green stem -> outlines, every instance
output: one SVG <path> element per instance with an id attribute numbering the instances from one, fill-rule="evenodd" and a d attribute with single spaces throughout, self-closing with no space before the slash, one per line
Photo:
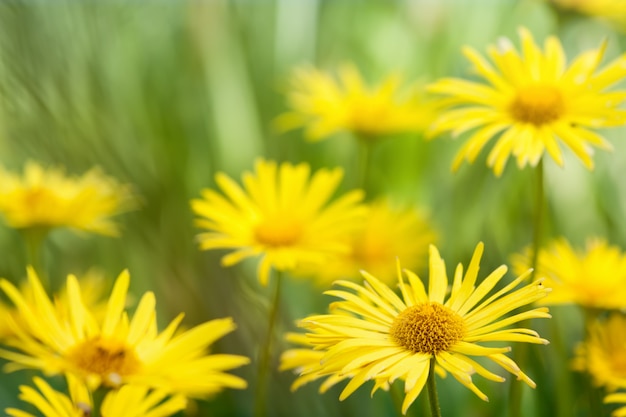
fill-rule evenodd
<path id="1" fill-rule="evenodd" d="M 270 366 L 270 362 L 274 330 L 279 309 L 282 275 L 282 271 L 276 271 L 276 275 L 274 292 L 270 306 L 268 327 L 265 342 L 262 349 L 257 373 L 258 377 L 255 404 L 255 416 L 259 417 L 263 417 L 267 415 L 267 376 Z"/>
<path id="2" fill-rule="evenodd" d="M 371 159 L 371 152 L 372 142 L 370 138 L 359 136 L 357 141 L 359 146 L 358 163 L 358 173 L 357 186 L 363 189 L 367 193 L 369 190 L 369 175 Z"/>
<path id="3" fill-rule="evenodd" d="M 603 415 L 603 411 L 601 389 L 593 385 L 593 375 L 587 371 L 586 386 L 589 404 L 589 416 L 599 416 Z M 586 343 L 589 340 L 591 328 L 598 319 L 599 315 L 599 311 L 594 309 L 585 308 L 584 311 L 585 326 L 584 333 L 584 339 Z"/>
<path id="4" fill-rule="evenodd" d="M 441 413 L 439 401 L 436 388 L 435 373 L 435 367 L 436 359 L 434 355 L 433 355 L 430 360 L 429 372 L 427 382 L 427 386 L 430 405 L 431 411 L 431 417 L 441 417 Z"/>
<path id="5" fill-rule="evenodd" d="M 535 171 L 534 198 L 533 226 L 532 235 L 531 267 L 533 270 L 531 274 L 531 280 L 535 279 L 538 264 L 539 254 L 541 248 L 545 200 L 544 189 L 544 168 L 543 159 L 541 159 L 538 164 Z M 512 380 L 510 384 L 509 399 L 509 417 L 521 417 L 522 385 L 518 381 Z M 521 369 L 528 356 L 528 348 L 526 344 L 521 344 L 515 351 L 515 361 Z M 520 323 L 520 327 L 527 328 L 530 324 L 528 320 Z"/>
<path id="6" fill-rule="evenodd" d="M 34 269 L 38 276 L 40 281 L 45 289 L 50 290 L 50 283 L 43 267 L 43 243 L 48 233 L 48 228 L 27 228 L 20 230 L 25 243 L 27 263 Z"/>

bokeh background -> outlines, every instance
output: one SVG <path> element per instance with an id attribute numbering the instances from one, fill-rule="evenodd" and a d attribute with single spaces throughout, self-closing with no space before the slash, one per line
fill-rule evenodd
<path id="1" fill-rule="evenodd" d="M 0 6 L 0 162 L 10 170 L 20 171 L 27 160 L 66 167 L 68 173 L 81 174 L 96 165 L 108 174 L 133 185 L 142 202 L 139 210 L 121 215 L 122 237 L 83 236 L 64 230 L 54 231 L 45 245 L 44 263 L 54 283 L 59 284 L 69 272 L 80 274 L 95 267 L 111 279 L 128 267 L 133 294 L 156 291 L 161 324 L 185 310 L 187 325 L 232 315 L 239 329 L 218 342 L 214 350 L 251 356 L 253 364 L 232 372 L 249 380 L 248 390 L 223 392 L 214 398 L 191 404 L 186 416 L 252 416 L 257 351 L 267 327 L 269 289 L 258 285 L 254 261 L 224 270 L 219 263 L 222 252 L 199 252 L 189 202 L 205 187 L 214 187 L 214 172 L 223 171 L 237 179 L 260 156 L 280 161 L 309 162 L 314 168 L 341 166 L 346 170 L 342 191 L 356 186 L 356 142 L 347 134 L 338 134 L 323 142 L 306 142 L 302 131 L 277 132 L 272 121 L 287 108 L 288 77 L 296 66 L 307 64 L 330 71 L 350 61 L 373 83 L 398 70 L 408 82 L 429 82 L 443 76 L 474 77 L 460 51 L 464 44 L 481 51 L 504 35 L 517 44 L 517 26 L 526 25 L 540 43 L 549 33 L 559 35 L 569 58 L 608 39 L 607 61 L 623 52 L 626 39 L 618 24 L 537 0 L 341 0 L 37 1 L 1 1 Z M 467 263 L 477 241 L 485 241 L 484 274 L 511 260 L 509 256 L 532 242 L 533 169 L 518 170 L 512 160 L 500 179 L 485 167 L 485 151 L 477 162 L 451 174 L 450 163 L 463 138 L 427 140 L 416 134 L 392 136 L 377 144 L 372 153 L 371 192 L 393 195 L 396 199 L 426 208 L 440 237 L 438 245 L 450 273 L 457 262 Z M 615 150 L 595 154 L 596 169 L 590 172 L 566 149 L 564 169 L 545 160 L 547 208 L 544 237 L 564 236 L 580 247 L 589 236 L 600 236 L 626 248 L 626 151 L 625 128 L 605 132 Z M 582 334 L 582 320 L 574 308 L 556 307 L 552 323 L 532 323 L 547 339 L 560 338 L 559 346 L 531 346 L 526 371 L 538 384 L 537 390 L 524 388 L 523 415 L 527 417 L 589 415 L 579 395 L 581 376 L 567 370 L 572 350 Z M 270 392 L 271 416 L 391 416 L 395 412 L 391 396 L 379 391 L 372 399 L 366 386 L 343 402 L 337 400 L 343 384 L 320 396 L 315 382 L 291 394 L 292 373 L 273 371 Z M 438 380 L 443 416 L 505 416 L 509 382 L 498 384 L 477 378 L 477 385 L 491 397 L 486 404 L 451 378 Z M 330 299 L 309 281 L 287 280 L 281 303 L 280 332 L 295 330 L 295 319 L 324 311 Z M 26 254 L 18 232 L 3 226 L 0 230 L 0 275 L 17 282 L 25 273 Z M 17 406 L 17 384 L 28 380 L 27 374 L 0 375 L 0 406 Z M 428 416 L 425 391 L 408 413 Z M 272 367 L 288 344 L 278 337 Z"/>

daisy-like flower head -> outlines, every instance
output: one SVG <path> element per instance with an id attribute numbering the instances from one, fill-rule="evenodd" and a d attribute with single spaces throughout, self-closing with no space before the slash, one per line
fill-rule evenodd
<path id="1" fill-rule="evenodd" d="M 200 227 L 209 231 L 198 236 L 201 249 L 236 249 L 221 259 L 223 265 L 230 266 L 248 257 L 261 256 L 258 271 L 259 281 L 266 286 L 271 268 L 283 271 L 292 271 L 303 265 L 320 265 L 330 257 L 349 250 L 345 237 L 360 224 L 365 214 L 365 207 L 359 204 L 363 197 L 363 192 L 359 190 L 348 192 L 331 203 L 328 202 L 338 186 L 343 174 L 341 169 L 321 169 L 311 176 L 309 164 L 303 163 L 295 165 L 288 163 L 279 164 L 261 159 L 256 162 L 256 173 L 243 173 L 244 189 L 223 173 L 216 174 L 216 182 L 225 195 L 209 189 L 202 190 L 202 198 L 191 201 L 193 211 L 200 217 L 196 223 Z"/>
<path id="2" fill-rule="evenodd" d="M 522 27 L 519 31 L 521 39 L 521 55 L 508 39 L 501 39 L 497 46 L 488 47 L 488 54 L 495 67 L 469 46 L 463 49 L 464 54 L 474 65 L 477 72 L 488 83 L 481 83 L 452 78 L 443 79 L 428 87 L 431 92 L 447 96 L 441 103 L 445 110 L 432 126 L 429 133 L 434 135 L 451 130 L 453 137 L 470 130 L 474 130 L 453 161 L 453 169 L 457 169 L 466 158 L 471 164 L 489 141 L 497 136 L 496 142 L 488 156 L 487 163 L 498 177 L 502 172 L 511 154 L 521 169 L 527 164 L 536 166 L 545 151 L 560 165 L 564 164 L 559 142 L 571 149 L 589 169 L 593 169 L 592 146 L 610 150 L 612 145 L 592 129 L 621 125 L 626 122 L 626 112 L 618 108 L 626 97 L 626 90 L 608 91 L 612 86 L 625 78 L 626 53 L 599 70 L 605 47 L 603 43 L 599 48 L 582 53 L 568 67 L 562 45 L 556 37 L 551 36 L 546 39 L 543 51 L 538 47 L 529 31 Z"/>
<path id="3" fill-rule="evenodd" d="M 105 176 L 99 169 L 93 169 L 79 177 L 66 176 L 63 170 L 54 168 L 46 169 L 34 162 L 28 162 L 24 169 L 24 177 L 6 171 L 0 166 L 0 212 L 9 226 L 19 229 L 33 228 L 46 230 L 57 227 L 66 227 L 81 231 L 116 236 L 120 233 L 117 226 L 111 219 L 113 215 L 135 208 L 136 201 L 129 186 L 120 184 L 115 179 Z"/>
<path id="4" fill-rule="evenodd" d="M 572 363 L 573 370 L 590 373 L 595 386 L 605 386 L 608 391 L 613 391 L 621 387 L 626 387 L 626 318 L 618 313 L 614 313 L 607 319 L 603 321 L 596 321 L 590 324 L 587 340 L 578 345 L 575 351 L 575 357 Z"/>
<path id="5" fill-rule="evenodd" d="M 540 250 L 538 257 L 538 264 L 536 275 L 546 277 L 546 285 L 553 289 L 549 296 L 540 301 L 544 304 L 576 304 L 586 308 L 599 309 L 621 309 L 626 308 L 626 255 L 618 247 L 609 245 L 605 240 L 598 238 L 588 239 L 585 250 L 575 250 L 565 238 L 553 240 L 546 248 Z M 516 273 L 527 269 L 531 263 L 530 250 L 526 249 L 523 253 L 514 255 L 512 264 Z"/>
<path id="6" fill-rule="evenodd" d="M 338 79 L 329 74 L 307 66 L 295 70 L 291 80 L 291 90 L 287 97 L 292 111 L 281 115 L 276 122 L 278 127 L 284 130 L 305 126 L 307 139 L 314 141 L 324 139 L 335 133 L 342 131 L 352 132 L 361 138 L 376 138 L 382 135 L 409 132 L 422 132 L 433 117 L 434 107 L 427 102 L 417 86 L 412 86 L 404 90 L 400 88 L 401 80 L 398 75 L 390 75 L 377 86 L 367 86 L 359 72 L 354 65 L 344 65 L 338 70 Z"/>
<path id="7" fill-rule="evenodd" d="M 306 341 L 316 348 L 325 352 L 318 367 L 309 371 L 317 376 L 332 375 L 351 378 L 339 397 L 342 401 L 368 380 L 375 379 L 374 390 L 398 379 L 404 380 L 406 395 L 402 406 L 404 414 L 420 393 L 429 375 L 431 357 L 443 371 L 450 372 L 455 378 L 481 398 L 487 400 L 486 395 L 477 388 L 472 379 L 472 374 L 476 373 L 488 379 L 501 382 L 505 379 L 490 371 L 470 357 L 475 356 L 488 358 L 534 388 L 535 384 L 506 354 L 511 347 L 489 347 L 479 344 L 483 342 L 524 342 L 542 344 L 549 343 L 531 329 L 520 328 L 508 329 L 509 325 L 531 318 L 550 318 L 546 307 L 534 308 L 507 316 L 512 311 L 532 303 L 548 293 L 541 280 L 516 288 L 531 275 L 529 271 L 489 296 L 507 271 L 506 265 L 500 266 L 477 285 L 479 264 L 483 251 L 483 244 L 478 243 L 465 275 L 461 263 L 456 269 L 450 293 L 447 297 L 448 281 L 444 262 L 433 245 L 430 249 L 430 277 L 427 291 L 418 275 L 404 269 L 408 282 L 398 270 L 401 297 L 368 272 L 362 272 L 366 284 L 360 285 L 347 281 L 338 281 L 337 285 L 344 288 L 325 292 L 342 300 L 331 304 L 331 314 L 312 316 L 301 321 L 301 326 L 309 330 Z M 309 378 L 305 372 L 300 378 Z"/>
<path id="8" fill-rule="evenodd" d="M 360 276 L 358 270 L 363 269 L 388 284 L 397 281 L 395 265 L 395 258 L 407 260 L 406 268 L 414 271 L 422 268 L 427 262 L 427 254 L 429 245 L 436 242 L 437 236 L 425 213 L 413 207 L 396 207 L 386 200 L 380 200 L 368 205 L 367 221 L 362 222 L 359 228 L 349 236 L 350 251 L 344 254 L 339 255 L 325 264 L 324 268 L 317 268 L 309 274 L 305 271 L 305 275 L 313 275 L 318 283 L 325 286 L 338 279 L 354 279 Z"/>
<path id="9" fill-rule="evenodd" d="M 126 385 L 115 391 L 110 391 L 105 397 L 100 408 L 98 415 L 105 417 L 123 416 L 128 417 L 167 417 L 183 409 L 186 405 L 186 398 L 181 395 L 170 396 L 165 392 L 161 390 L 150 391 L 145 387 Z M 36 376 L 33 381 L 37 389 L 30 386 L 20 386 L 20 399 L 36 408 L 46 417 L 89 417 L 94 407 L 87 387 L 78 380 L 68 375 L 68 386 L 70 395 L 55 390 L 44 380 Z M 7 408 L 6 413 L 12 417 L 37 417 L 33 414 L 14 408 Z"/>
<path id="10" fill-rule="evenodd" d="M 34 299 L 30 303 L 19 290 L 6 280 L 0 281 L 0 287 L 16 307 L 19 314 L 19 325 L 10 315 L 7 319 L 16 336 L 6 342 L 16 350 L 0 350 L 0 356 L 10 361 L 4 368 L 9 371 L 25 368 L 39 369 L 48 374 L 70 373 L 85 381 L 91 391 L 102 385 L 115 388 L 125 384 L 137 384 L 195 397 L 205 397 L 226 388 L 246 388 L 246 382 L 239 377 L 222 372 L 249 363 L 249 359 L 243 356 L 223 354 L 208 354 L 208 348 L 213 342 L 233 330 L 235 326 L 231 318 L 213 320 L 184 331 L 176 332 L 183 315 L 179 315 L 160 333 L 157 328 L 154 293 L 148 292 L 143 295 L 132 318 L 124 309 L 129 282 L 129 272 L 123 271 L 116 281 L 103 318 L 97 318 L 84 304 L 77 279 L 71 275 L 67 278 L 67 305 L 63 312 L 51 302 L 34 271 L 29 267 L 28 278 Z"/>
<path id="11" fill-rule="evenodd" d="M 97 271 L 91 270 L 78 279 L 81 293 L 81 298 L 83 303 L 90 312 L 99 320 L 103 318 L 106 313 L 106 297 L 108 289 L 108 285 L 104 276 Z M 67 291 L 63 287 L 60 292 L 55 295 L 53 302 L 59 316 L 69 320 L 67 308 L 69 301 Z M 20 328 L 21 319 L 19 312 L 16 308 L 0 302 L 0 316 L 12 315 L 14 323 Z M 27 279 L 20 285 L 20 291 L 27 303 L 32 305 L 36 303 L 36 299 L 34 291 L 30 285 Z M 15 336 L 12 325 L 6 320 L 0 320 L 0 340 L 5 340 Z"/>
<path id="12" fill-rule="evenodd" d="M 616 393 L 608 394 L 604 399 L 604 403 L 615 403 L 623 405 L 617 409 L 610 415 L 613 417 L 626 417 L 626 392 L 620 392 Z"/>

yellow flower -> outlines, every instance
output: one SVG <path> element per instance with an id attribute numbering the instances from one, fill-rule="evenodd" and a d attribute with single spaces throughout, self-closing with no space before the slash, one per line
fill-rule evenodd
<path id="1" fill-rule="evenodd" d="M 105 417 L 112 416 L 135 417 L 163 417 L 170 416 L 184 408 L 186 404 L 185 396 L 179 395 L 168 398 L 167 393 L 161 390 L 151 391 L 144 387 L 127 385 L 116 391 L 110 391 L 104 398 L 98 414 Z M 46 417 L 85 417 L 91 415 L 93 404 L 91 397 L 85 385 L 78 380 L 68 377 L 69 395 L 56 391 L 45 381 L 36 376 L 33 380 L 37 390 L 29 386 L 20 386 L 20 394 L 19 398 L 35 407 Z M 8 416 L 17 417 L 37 417 L 32 414 L 13 408 L 6 409 Z"/>
<path id="2" fill-rule="evenodd" d="M 133 208 L 136 203 L 129 186 L 120 184 L 115 180 L 102 174 L 99 169 L 93 169 L 79 177 L 67 177 L 61 169 L 46 169 L 34 162 L 28 162 L 25 167 L 23 178 L 7 171 L 0 167 L 0 212 L 11 227 L 19 229 L 28 228 L 48 229 L 56 227 L 67 227 L 83 231 L 114 236 L 119 234 L 118 227 L 109 217 Z"/>
<path id="3" fill-rule="evenodd" d="M 61 314 L 45 292 L 33 269 L 28 269 L 29 284 L 32 289 L 34 302 L 30 303 L 12 284 L 5 280 L 0 281 L 0 287 L 17 308 L 20 320 L 19 325 L 8 316 L 9 322 L 15 334 L 7 343 L 19 351 L 0 350 L 0 355 L 11 362 L 5 366 L 8 372 L 23 368 L 38 368 L 48 374 L 71 373 L 86 381 L 90 390 L 102 386 L 117 387 L 123 384 L 137 384 L 191 396 L 205 396 L 227 388 L 246 388 L 246 382 L 238 377 L 222 372 L 248 363 L 248 358 L 236 355 L 208 354 L 207 349 L 214 341 L 236 328 L 231 318 L 212 320 L 186 331 L 174 334 L 184 315 L 179 315 L 160 333 L 157 329 L 154 293 L 144 293 L 131 319 L 124 308 L 129 282 L 128 271 L 122 272 L 115 283 L 103 318 L 97 319 L 84 304 L 77 279 L 71 275 L 67 278 L 68 305 Z"/>
<path id="4" fill-rule="evenodd" d="M 604 403 L 616 403 L 624 405 L 611 413 L 612 417 L 626 417 L 626 392 L 620 392 L 618 393 L 614 393 L 607 395 L 604 399 Z"/>
<path id="5" fill-rule="evenodd" d="M 354 279 L 358 277 L 360 270 L 365 270 L 387 284 L 395 282 L 396 278 L 395 262 L 396 258 L 407 260 L 406 269 L 416 270 L 421 269 L 426 263 L 428 246 L 436 241 L 436 234 L 427 219 L 424 213 L 412 207 L 407 208 L 393 207 L 389 201 L 381 200 L 368 205 L 367 221 L 361 223 L 360 227 L 350 235 L 349 242 L 350 252 L 339 255 L 325 264 L 324 268 L 318 268 L 310 272 L 304 270 L 304 275 L 314 275 L 318 283 L 325 285 L 339 279 Z"/>
<path id="6" fill-rule="evenodd" d="M 618 29 L 622 31 L 626 31 L 626 3 L 622 0 L 553 0 L 558 6 L 567 9 L 571 9 L 581 13 L 601 19 L 610 23 Z"/>
<path id="7" fill-rule="evenodd" d="M 610 150 L 611 146 L 604 138 L 591 129 L 622 125 L 626 122 L 626 113 L 618 107 L 626 97 L 626 90 L 606 91 L 625 78 L 626 55 L 622 55 L 602 69 L 598 70 L 605 48 L 604 44 L 597 49 L 582 53 L 567 68 L 565 55 L 559 40 L 553 36 L 546 38 L 544 52 L 539 48 L 528 30 L 520 28 L 522 54 L 518 53 L 508 39 L 502 38 L 496 46 L 492 46 L 487 50 L 495 68 L 474 49 L 467 47 L 462 51 L 474 65 L 477 72 L 488 84 L 450 78 L 440 80 L 429 87 L 429 91 L 447 96 L 441 103 L 447 110 L 435 121 L 429 133 L 433 135 L 450 130 L 454 136 L 477 128 L 458 153 L 453 163 L 453 169 L 457 169 L 466 158 L 471 164 L 490 139 L 499 137 L 487 158 L 487 164 L 500 176 L 510 155 L 516 157 L 519 169 L 528 164 L 536 167 L 545 150 L 560 166 L 564 163 L 558 140 L 573 151 L 589 169 L 593 168 L 591 145 Z"/>
<path id="8" fill-rule="evenodd" d="M 626 385 L 626 318 L 619 314 L 615 313 L 604 321 L 595 321 L 590 325 L 588 338 L 575 349 L 575 357 L 572 364 L 573 369 L 590 374 L 595 385 L 606 387 L 610 392 Z"/>
<path id="9" fill-rule="evenodd" d="M 276 122 L 279 128 L 285 130 L 305 126 L 307 138 L 313 141 L 324 139 L 333 134 L 342 131 L 349 131 L 363 138 L 370 138 L 388 134 L 423 131 L 432 118 L 434 111 L 432 104 L 428 104 L 416 85 L 404 90 L 400 89 L 400 76 L 390 75 L 378 85 L 372 87 L 366 85 L 360 74 L 354 65 L 343 65 L 338 72 L 338 79 L 327 73 L 308 67 L 296 68 L 291 79 L 291 90 L 288 96 L 289 103 L 293 110 L 280 116 Z"/>
<path id="10" fill-rule="evenodd" d="M 262 285 L 267 285 L 270 269 L 274 268 L 280 271 L 291 271 L 304 265 L 320 265 L 331 256 L 348 250 L 345 240 L 346 235 L 357 227 L 364 214 L 364 207 L 359 204 L 363 197 L 362 191 L 352 191 L 329 204 L 329 200 L 338 186 L 343 174 L 341 169 L 321 169 L 310 177 L 310 166 L 305 163 L 295 165 L 284 163 L 280 165 L 260 159 L 256 164 L 256 173 L 243 173 L 244 190 L 225 174 L 218 173 L 215 180 L 226 196 L 209 189 L 202 190 L 202 198 L 191 201 L 193 212 L 202 218 L 197 220 L 197 226 L 210 230 L 198 236 L 202 250 L 223 248 L 236 250 L 222 258 L 222 265 L 231 266 L 248 257 L 261 256 L 257 274 Z"/>
<path id="11" fill-rule="evenodd" d="M 588 239 L 585 251 L 578 251 L 572 248 L 565 238 L 553 240 L 546 248 L 540 250 L 538 258 L 537 276 L 545 277 L 547 286 L 553 289 L 549 296 L 542 300 L 541 304 L 576 304 L 587 308 L 608 309 L 619 309 L 626 308 L 626 256 L 618 247 L 609 245 L 604 239 Z M 530 264 L 530 250 L 526 250 L 523 254 L 513 256 L 513 268 L 517 273 L 528 268 Z"/>
<path id="12" fill-rule="evenodd" d="M 533 388 L 535 383 L 505 354 L 511 347 L 489 347 L 478 344 L 484 342 L 522 342 L 548 344 L 535 331 L 523 328 L 507 329 L 509 325 L 531 318 L 550 318 L 547 308 L 534 308 L 506 317 L 511 311 L 532 303 L 548 293 L 541 280 L 514 289 L 530 276 L 530 271 L 489 295 L 508 270 L 503 264 L 476 285 L 483 244 L 478 243 L 467 271 L 463 276 L 463 267 L 459 264 L 455 272 L 450 295 L 446 297 L 449 284 L 443 260 L 434 246 L 430 247 L 430 275 L 428 292 L 419 277 L 409 270 L 404 270 L 408 283 L 398 271 L 401 298 L 375 277 L 363 271 L 366 283 L 362 286 L 349 281 L 338 281 L 337 285 L 344 288 L 325 292 L 342 300 L 331 304 L 331 314 L 312 316 L 301 321 L 301 326 L 309 330 L 307 340 L 314 348 L 325 351 L 318 369 L 311 371 L 317 376 L 332 375 L 347 376 L 351 379 L 340 395 L 341 401 L 370 379 L 377 381 L 374 390 L 397 379 L 404 380 L 406 394 L 402 408 L 404 414 L 420 393 L 428 377 L 431 357 L 445 371 L 450 372 L 457 380 L 484 400 L 488 398 L 473 383 L 471 374 L 476 373 L 488 379 L 501 382 L 505 380 L 474 361 L 470 356 L 486 357 L 515 375 Z"/>
<path id="13" fill-rule="evenodd" d="M 79 283 L 82 302 L 91 313 L 100 321 L 105 315 L 107 307 L 105 297 L 108 285 L 103 275 L 92 269 L 83 276 L 79 278 Z M 63 287 L 60 292 L 54 297 L 54 305 L 58 315 L 66 320 L 69 320 L 69 312 L 67 308 L 69 304 L 68 294 Z M 0 316 L 11 315 L 18 328 L 21 328 L 21 320 L 17 309 L 0 302 Z M 20 285 L 20 290 L 26 302 L 31 305 L 36 304 L 35 293 L 27 280 Z M 15 336 L 13 329 L 7 320 L 0 320 L 0 340 L 4 340 Z"/>

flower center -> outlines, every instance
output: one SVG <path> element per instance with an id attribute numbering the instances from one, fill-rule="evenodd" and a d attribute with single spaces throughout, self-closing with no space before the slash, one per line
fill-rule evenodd
<path id="1" fill-rule="evenodd" d="M 294 244 L 300 240 L 302 233 L 302 223 L 286 216 L 282 216 L 276 215 L 276 216 L 268 218 L 255 227 L 255 237 L 258 242 L 270 246 L 289 246 Z"/>
<path id="2" fill-rule="evenodd" d="M 78 345 L 73 347 L 68 353 L 68 358 L 79 368 L 91 374 L 96 374 L 100 376 L 104 384 L 114 387 L 118 386 L 122 381 L 122 376 L 133 374 L 140 368 L 141 364 L 134 351 L 124 344 L 113 340 L 99 338 L 95 338 L 90 340 L 85 341 Z"/>
<path id="3" fill-rule="evenodd" d="M 548 85 L 537 84 L 528 86 L 519 90 L 510 107 L 510 111 L 512 115 L 516 120 L 536 125 L 540 125 L 551 122 L 561 117 L 564 111 L 565 104 L 561 92 L 555 87 Z"/>
<path id="4" fill-rule="evenodd" d="M 466 331 L 463 319 L 456 313 L 447 307 L 435 302 L 428 302 L 412 306 L 401 312 L 394 320 L 390 329 L 391 339 L 401 346 L 416 353 L 424 353 L 435 354 L 440 351 L 446 351 L 449 347 L 463 338 Z"/>

